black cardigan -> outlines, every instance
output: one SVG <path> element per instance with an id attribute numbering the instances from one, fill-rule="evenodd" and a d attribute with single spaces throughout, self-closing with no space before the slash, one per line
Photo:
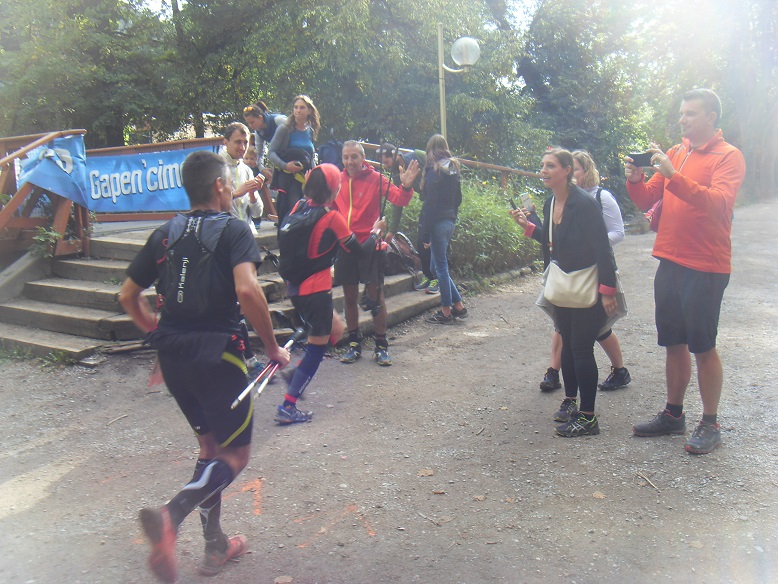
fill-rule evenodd
<path id="1" fill-rule="evenodd" d="M 565 207 L 562 222 L 553 229 L 553 257 L 548 244 L 548 233 L 553 221 L 551 214 L 551 204 L 553 196 L 547 199 L 544 206 L 544 221 L 541 227 L 536 215 L 529 218 L 537 227 L 530 236 L 541 243 L 546 267 L 553 258 L 565 272 L 579 270 L 597 264 L 599 284 L 616 289 L 615 261 L 600 207 L 594 199 L 575 185 L 570 191 Z"/>

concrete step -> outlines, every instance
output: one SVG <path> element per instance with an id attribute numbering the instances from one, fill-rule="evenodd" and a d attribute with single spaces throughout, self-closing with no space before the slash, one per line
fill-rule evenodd
<path id="1" fill-rule="evenodd" d="M 116 235 L 114 236 L 105 236 L 92 239 L 90 245 L 90 253 L 93 258 L 113 259 L 118 260 L 131 261 L 145 244 L 145 240 L 133 240 Z"/>
<path id="2" fill-rule="evenodd" d="M 387 310 L 388 326 L 392 326 L 440 305 L 440 294 L 431 295 L 413 290 L 413 278 L 408 273 L 385 277 L 385 295 Z M 271 311 L 281 311 L 289 318 L 294 318 L 295 311 L 289 298 L 270 304 Z M 372 334 L 374 330 L 371 313 L 360 310 L 359 322 L 360 330 L 367 334 Z M 333 304 L 336 311 L 342 313 L 344 306 L 344 299 L 342 287 L 335 287 L 333 291 Z"/>
<path id="3" fill-rule="evenodd" d="M 50 278 L 26 283 L 23 294 L 25 298 L 45 302 L 117 312 L 124 312 L 117 299 L 120 285 L 94 281 L 78 280 L 63 278 Z M 278 274 L 269 274 L 259 278 L 265 296 L 271 301 L 282 298 L 286 287 Z M 157 295 L 153 287 L 143 292 L 143 296 L 148 300 L 151 307 L 155 308 Z"/>
<path id="4" fill-rule="evenodd" d="M 26 283 L 23 294 L 25 298 L 42 302 L 56 303 L 71 306 L 77 306 L 115 312 L 121 312 L 122 310 L 117 300 L 117 296 L 120 288 L 119 284 L 109 284 L 95 281 L 75 280 L 64 278 L 49 278 L 49 279 L 30 282 Z M 153 303 L 156 295 L 151 288 L 143 294 Z"/>
<path id="5" fill-rule="evenodd" d="M 78 360 L 94 353 L 105 342 L 94 339 L 32 328 L 28 326 L 19 326 L 0 322 L 0 344 L 6 350 L 16 350 L 31 354 L 37 357 L 44 357 L 53 353 L 62 355 L 71 360 Z"/>
<path id="6" fill-rule="evenodd" d="M 109 284 L 120 284 L 125 278 L 125 274 L 130 262 L 125 260 L 77 258 L 76 259 L 56 260 L 52 262 L 52 271 L 53 275 L 74 280 L 84 280 L 101 282 Z"/>
<path id="7" fill-rule="evenodd" d="M 0 322 L 39 328 L 45 330 L 105 340 L 128 340 L 140 338 L 141 334 L 132 322 L 129 316 L 110 311 L 51 303 L 21 298 L 0 304 Z"/>
<path id="8" fill-rule="evenodd" d="M 97 236 L 92 238 L 90 245 L 90 255 L 95 258 L 123 260 L 128 261 L 132 260 L 145 243 L 149 236 L 153 233 L 153 228 L 134 231 L 128 231 Z M 258 245 L 272 250 L 277 254 L 277 229 L 269 222 L 263 221 L 255 238 Z"/>

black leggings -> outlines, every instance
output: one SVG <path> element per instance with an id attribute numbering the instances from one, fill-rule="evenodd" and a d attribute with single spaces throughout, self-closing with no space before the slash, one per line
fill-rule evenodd
<path id="1" fill-rule="evenodd" d="M 296 203 L 303 195 L 302 184 L 294 178 L 290 178 L 287 184 L 287 190 L 278 190 L 276 204 L 276 208 L 278 219 L 278 230 L 280 230 L 284 218 L 289 214 Z M 276 169 L 276 172 L 283 172 L 283 171 Z"/>
<path id="2" fill-rule="evenodd" d="M 563 342 L 561 360 L 563 377 L 566 397 L 576 398 L 580 392 L 579 410 L 586 412 L 594 412 L 598 375 L 598 370 L 593 350 L 595 341 L 605 322 L 606 315 L 599 300 L 594 306 L 584 309 L 576 309 L 556 307 L 556 326 L 562 337 Z"/>

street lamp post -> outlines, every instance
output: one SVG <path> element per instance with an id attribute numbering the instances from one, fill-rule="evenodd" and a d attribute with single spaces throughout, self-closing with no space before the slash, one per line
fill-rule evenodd
<path id="1" fill-rule="evenodd" d="M 438 23 L 437 27 L 439 84 L 440 104 L 441 134 L 447 139 L 446 116 L 445 73 L 462 73 L 467 71 L 477 62 L 480 57 L 480 47 L 475 39 L 468 37 L 462 37 L 453 43 L 451 53 L 454 62 L 462 68 L 460 69 L 454 69 L 446 66 L 444 62 L 443 43 L 443 27 L 442 23 Z"/>

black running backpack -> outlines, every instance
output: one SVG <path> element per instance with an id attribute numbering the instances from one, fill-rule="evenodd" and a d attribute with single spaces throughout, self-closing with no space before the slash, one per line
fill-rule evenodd
<path id="1" fill-rule="evenodd" d="M 308 258 L 308 247 L 314 229 L 319 220 L 325 216 L 330 210 L 327 206 L 308 205 L 306 199 L 301 199 L 284 219 L 278 233 L 280 259 L 278 271 L 282 278 L 297 286 L 316 273 L 332 266 L 335 253 L 327 253 L 317 258 Z"/>
<path id="2" fill-rule="evenodd" d="M 178 214 L 171 220 L 168 235 L 168 244 L 165 254 L 165 259 L 157 285 L 157 291 L 161 298 L 160 308 L 164 314 L 178 320 L 201 319 L 213 308 L 212 299 L 218 299 L 220 288 L 214 263 L 214 253 L 225 228 L 231 217 L 229 213 L 220 213 L 215 215 L 188 215 Z"/>

